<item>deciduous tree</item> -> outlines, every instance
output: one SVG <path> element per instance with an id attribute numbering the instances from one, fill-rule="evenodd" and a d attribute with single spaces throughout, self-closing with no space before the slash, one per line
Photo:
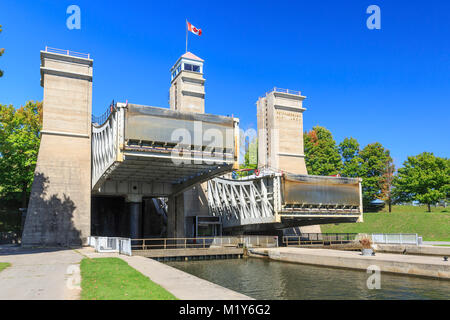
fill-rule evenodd
<path id="1" fill-rule="evenodd" d="M 12 192 L 22 192 L 22 206 L 26 208 L 27 195 L 31 187 L 39 148 L 40 140 L 39 136 L 42 125 L 42 103 L 29 101 L 26 105 L 16 110 L 13 106 L 0 105 L 0 193 L 4 196 Z"/>
<path id="2" fill-rule="evenodd" d="M 369 144 L 358 153 L 361 160 L 359 175 L 362 179 L 362 185 L 363 201 L 365 206 L 369 205 L 371 201 L 378 199 L 382 199 L 383 195 L 382 191 L 383 187 L 383 176 L 385 175 L 387 168 L 386 163 L 392 163 L 392 159 L 390 155 L 390 151 L 382 146 L 379 142 Z"/>
<path id="3" fill-rule="evenodd" d="M 335 141 L 330 131 L 322 126 L 316 126 L 310 131 L 305 133 L 304 144 L 305 160 L 308 172 L 311 175 L 334 175 L 339 173 L 342 167 L 342 161 Z"/>
<path id="4" fill-rule="evenodd" d="M 250 169 L 251 174 L 255 173 L 254 172 L 253 169 L 257 169 L 258 163 L 257 155 L 258 151 L 258 142 L 256 137 L 252 138 L 254 139 L 246 139 L 244 143 L 245 143 L 245 147 L 244 162 L 240 165 L 240 169 Z M 250 174 L 246 171 L 242 172 L 239 172 L 238 175 L 240 177 L 244 177 L 249 175 Z"/>
<path id="5" fill-rule="evenodd" d="M 428 211 L 431 212 L 431 205 L 441 200 L 445 200 L 449 198 L 450 190 L 450 159 L 446 158 L 437 157 L 432 153 L 424 152 L 416 156 L 411 156 L 403 163 L 403 167 L 398 169 L 398 173 L 394 180 L 394 193 L 398 201 L 410 201 L 415 200 L 428 206 Z"/>
<path id="6" fill-rule="evenodd" d="M 341 175 L 345 177 L 360 177 L 361 173 L 360 171 L 362 160 L 359 154 L 360 150 L 360 146 L 357 140 L 353 138 L 346 138 L 339 144 L 338 149 L 343 161 L 343 167 L 341 171 Z"/>
<path id="7" fill-rule="evenodd" d="M 241 165 L 241 168 L 250 169 L 256 169 L 258 164 L 257 154 L 258 152 L 258 142 L 256 138 L 254 138 L 250 141 L 246 141 L 246 152 L 244 158 L 244 163 L 242 167 Z"/>

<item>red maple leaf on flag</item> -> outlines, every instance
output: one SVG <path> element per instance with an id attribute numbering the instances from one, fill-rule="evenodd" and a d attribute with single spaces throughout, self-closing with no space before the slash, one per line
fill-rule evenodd
<path id="1" fill-rule="evenodd" d="M 199 36 L 201 36 L 202 32 L 202 30 L 197 28 L 191 24 L 192 23 L 187 22 L 188 30 L 195 34 Z"/>

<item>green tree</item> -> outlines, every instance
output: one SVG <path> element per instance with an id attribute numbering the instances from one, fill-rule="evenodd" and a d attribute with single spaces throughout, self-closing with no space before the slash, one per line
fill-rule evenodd
<path id="1" fill-rule="evenodd" d="M 437 157 L 432 153 L 424 152 L 416 156 L 411 156 L 403 163 L 403 167 L 398 169 L 398 173 L 394 180 L 394 195 L 398 201 L 409 201 L 416 200 L 423 204 L 427 204 L 428 208 L 428 212 L 431 212 L 431 205 L 441 200 L 448 200 L 450 192 L 450 159 Z"/>
<path id="2" fill-rule="evenodd" d="M 33 178 L 39 148 L 40 140 L 39 136 L 42 125 L 42 103 L 29 101 L 26 105 L 16 110 L 13 106 L 0 105 L 0 194 L 5 197 L 12 192 L 22 192 L 22 206 L 25 207 Z"/>
<path id="3" fill-rule="evenodd" d="M 251 141 L 248 139 L 245 140 L 245 147 L 244 162 L 240 165 L 240 169 L 257 169 L 258 163 L 257 155 L 258 151 L 258 144 L 257 139 L 255 136 Z M 244 171 L 238 173 L 239 178 L 240 177 L 244 177 L 250 175 L 248 174 L 253 174 L 254 171 Z"/>
<path id="4" fill-rule="evenodd" d="M 307 165 L 308 174 L 313 175 L 334 175 L 339 173 L 342 167 L 342 161 L 335 141 L 330 131 L 324 127 L 316 126 L 310 131 L 305 133 L 304 146 L 306 167 Z"/>
<path id="5" fill-rule="evenodd" d="M 387 170 L 387 164 L 391 164 L 393 161 L 390 155 L 390 151 L 382 146 L 379 142 L 369 144 L 358 153 L 361 160 L 361 163 L 359 171 L 359 175 L 362 179 L 362 189 L 364 206 L 366 206 L 372 201 L 376 199 L 382 199 L 384 196 L 382 190 L 385 182 L 383 178 Z"/>
<path id="6" fill-rule="evenodd" d="M 360 174 L 360 169 L 362 161 L 359 155 L 360 150 L 360 146 L 357 140 L 353 138 L 346 138 L 339 144 L 338 149 L 343 161 L 343 166 L 340 174 L 345 177 L 359 177 L 361 173 Z"/>
<path id="7" fill-rule="evenodd" d="M 242 167 L 241 165 L 241 168 L 250 169 L 256 169 L 258 164 L 257 159 L 258 147 L 258 143 L 256 138 L 253 139 L 253 140 L 249 142 L 247 140 L 246 145 L 246 152 L 244 158 L 244 163 Z"/>
<path id="8" fill-rule="evenodd" d="M 0 48 L 0 58 L 4 53 L 5 49 L 4 48 Z M 3 72 L 0 68 L 0 77 L 4 76 L 3 75 Z M 2 31 L 2 25 L 0 25 L 0 34 Z"/>

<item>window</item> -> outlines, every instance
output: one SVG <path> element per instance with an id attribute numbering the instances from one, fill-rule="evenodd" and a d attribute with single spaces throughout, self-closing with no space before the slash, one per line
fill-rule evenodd
<path id="1" fill-rule="evenodd" d="M 200 66 L 197 65 L 187 64 L 185 62 L 184 66 L 184 70 L 198 72 L 200 72 Z"/>
<path id="2" fill-rule="evenodd" d="M 181 70 L 181 63 L 172 74 L 172 80 L 176 77 Z"/>

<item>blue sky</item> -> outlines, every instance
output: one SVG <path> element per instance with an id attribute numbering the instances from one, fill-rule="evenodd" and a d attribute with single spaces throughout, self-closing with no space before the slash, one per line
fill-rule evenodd
<path id="1" fill-rule="evenodd" d="M 19 106 L 29 100 L 42 100 L 43 91 L 39 84 L 39 51 L 47 46 L 89 53 L 94 58 L 93 113 L 100 116 L 112 99 L 168 108 L 169 69 L 185 49 L 185 19 L 204 31 L 201 37 L 190 34 L 189 50 L 205 60 L 206 96 L 207 113 L 238 116 L 244 129 L 256 126 L 256 100 L 274 86 L 298 90 L 308 97 L 305 101 L 304 128 L 309 131 L 314 125 L 324 126 L 331 130 L 337 142 L 348 136 L 356 138 L 362 146 L 377 141 L 390 149 L 396 164 L 400 166 L 407 156 L 427 151 L 446 157 L 450 155 L 450 1 L 383 1 L 377 0 L 311 1 L 70 1 L 0 0 L 0 22 L 3 26 L 0 44 L 6 51 L 0 62 L 5 74 L 0 80 L 0 103 Z M 66 9 L 71 3 L 81 7 L 81 30 L 69 30 L 66 26 Z M 381 30 L 369 30 L 366 26 L 366 7 L 376 3 L 381 9 Z"/>

